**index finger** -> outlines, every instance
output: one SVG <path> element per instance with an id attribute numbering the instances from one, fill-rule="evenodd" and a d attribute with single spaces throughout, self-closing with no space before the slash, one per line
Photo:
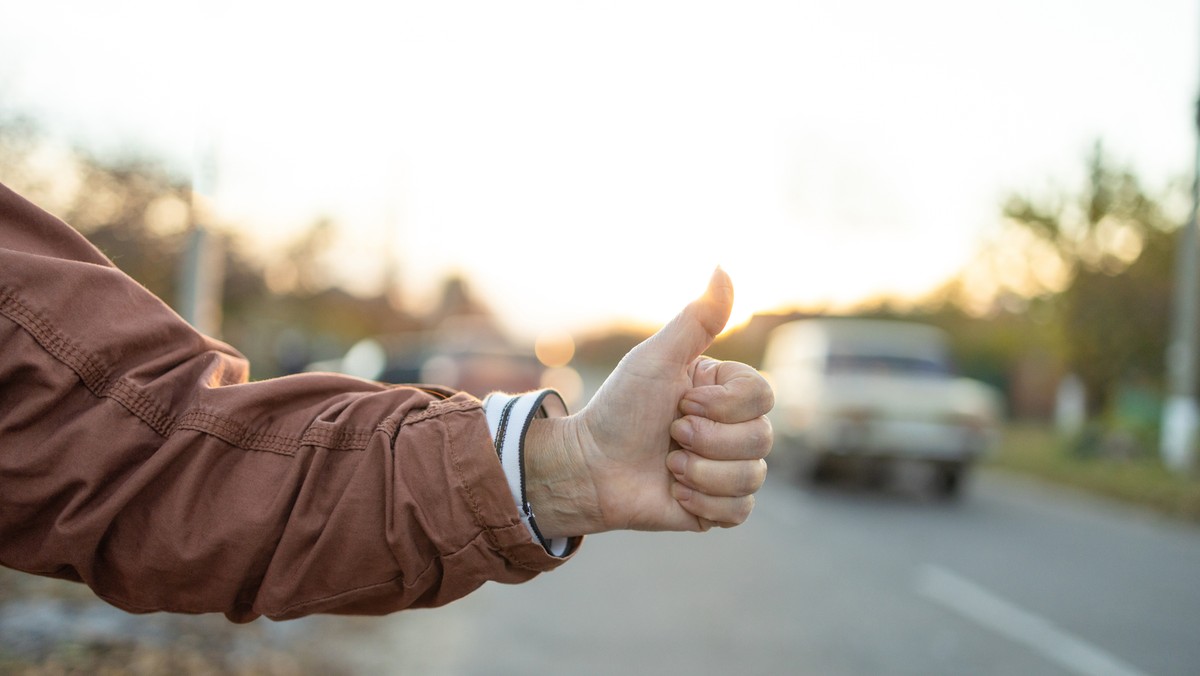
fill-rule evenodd
<path id="1" fill-rule="evenodd" d="M 697 364 L 692 381 L 698 385 L 685 393 L 680 403 L 680 411 L 686 415 L 695 415 L 705 417 L 717 422 L 733 424 L 750 421 L 765 415 L 774 406 L 774 394 L 764 377 L 750 366 L 737 362 L 714 362 L 710 359 L 708 363 Z"/>

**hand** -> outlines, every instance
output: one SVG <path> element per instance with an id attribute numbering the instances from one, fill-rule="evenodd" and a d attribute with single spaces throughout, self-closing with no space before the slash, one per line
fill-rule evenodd
<path id="1" fill-rule="evenodd" d="M 715 526 L 734 526 L 747 519 L 766 474 L 765 458 L 772 445 L 772 432 L 765 416 L 773 404 L 773 395 L 765 380 L 750 366 L 700 356 L 728 321 L 733 299 L 732 283 L 725 272 L 717 268 L 703 297 L 693 302 L 660 331 L 627 354 L 586 407 L 572 417 L 536 420 L 527 438 L 527 483 L 529 498 L 543 533 L 549 538 L 618 529 L 703 531 Z"/>

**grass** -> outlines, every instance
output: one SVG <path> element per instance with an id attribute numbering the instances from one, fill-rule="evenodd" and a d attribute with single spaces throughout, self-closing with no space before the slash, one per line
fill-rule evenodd
<path id="1" fill-rule="evenodd" d="M 988 465 L 1037 477 L 1049 481 L 1067 485 L 1126 502 L 1150 508 L 1165 515 L 1200 524 L 1200 477 L 1180 475 L 1167 470 L 1155 454 L 1144 452 L 1133 457 L 1106 457 L 1102 455 L 1087 456 L 1073 451 L 1071 442 L 1057 436 L 1050 427 L 1015 424 L 1006 429 L 1000 450 L 988 460 Z"/>

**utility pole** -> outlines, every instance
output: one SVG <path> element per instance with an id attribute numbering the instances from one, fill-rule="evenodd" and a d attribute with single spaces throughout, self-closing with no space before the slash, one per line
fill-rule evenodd
<path id="1" fill-rule="evenodd" d="M 216 160 L 213 145 L 208 139 L 198 142 L 193 170 L 190 211 L 191 223 L 179 277 L 177 307 L 181 316 L 200 332 L 213 337 L 219 337 L 222 319 L 221 306 L 224 272 L 224 248 L 219 236 L 210 230 L 213 217 L 212 198 L 215 186 Z"/>
<path id="2" fill-rule="evenodd" d="M 1190 216 L 1182 231 L 1177 252 L 1174 301 L 1171 336 L 1166 357 L 1167 367 L 1168 396 L 1163 413 L 1160 449 L 1165 465 L 1178 472 L 1190 472 L 1194 469 L 1200 416 L 1196 393 L 1198 340 L 1197 314 L 1200 292 L 1197 267 L 1200 262 L 1197 233 L 1200 210 L 1200 100 L 1196 109 L 1196 155 L 1194 159 L 1193 200 Z"/>

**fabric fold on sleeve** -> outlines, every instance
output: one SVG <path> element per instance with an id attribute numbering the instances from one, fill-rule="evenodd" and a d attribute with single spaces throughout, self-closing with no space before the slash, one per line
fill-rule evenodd
<path id="1" fill-rule="evenodd" d="M 469 395 L 431 387 L 389 386 L 340 375 L 311 373 L 249 383 L 247 362 L 234 348 L 198 333 L 62 222 L 0 185 L 0 400 L 0 562 L 15 569 L 85 582 L 102 598 L 129 611 L 221 612 L 238 622 L 264 615 L 281 620 L 317 612 L 375 614 L 454 601 L 488 581 L 521 582 L 563 563 L 530 537 L 494 448 L 481 402 Z"/>

